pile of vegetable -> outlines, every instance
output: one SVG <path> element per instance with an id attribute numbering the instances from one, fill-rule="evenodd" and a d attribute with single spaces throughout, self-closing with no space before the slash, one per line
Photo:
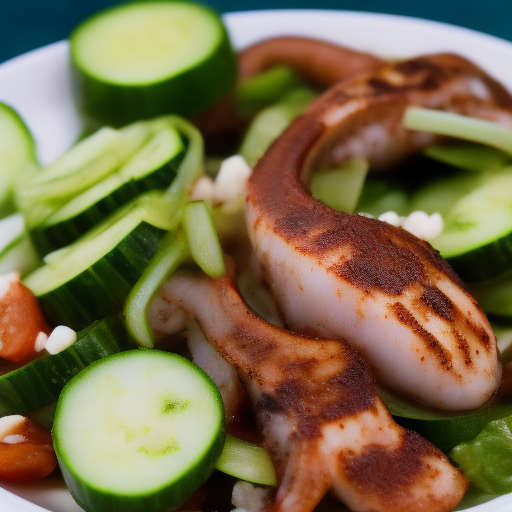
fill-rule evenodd
<path id="1" fill-rule="evenodd" d="M 82 109 L 89 125 L 97 128 L 49 166 L 38 167 L 34 142 L 22 119 L 8 106 L 0 103 L 0 276 L 14 271 L 22 273 L 22 284 L 5 283 L 6 293 L 0 293 L 0 315 L 13 285 L 31 290 L 45 318 L 31 331 L 37 335 L 11 353 L 1 326 L 0 356 L 16 363 L 18 367 L 0 376 L 0 422 L 57 403 L 52 435 L 59 466 L 73 497 L 86 511 L 160 511 L 183 504 L 217 470 L 262 485 L 275 486 L 275 473 L 264 449 L 226 434 L 224 407 L 216 384 L 185 357 L 162 350 L 147 322 L 147 308 L 158 289 L 180 265 L 195 265 L 214 278 L 226 274 L 223 252 L 233 238 L 239 237 L 244 195 L 214 203 L 190 200 L 190 191 L 199 178 L 209 180 L 219 171 L 218 155 L 205 154 L 203 135 L 193 118 L 230 95 L 244 131 L 237 151 L 252 166 L 292 120 L 303 112 L 319 92 L 286 66 L 267 70 L 242 84 L 236 84 L 236 57 L 219 16 L 196 4 L 160 2 L 123 5 L 100 14 L 81 24 L 71 35 L 71 52 Z M 404 223 L 418 212 L 442 217 L 444 228 L 428 238 L 466 282 L 496 326 L 505 366 L 512 358 L 506 344 L 512 312 L 512 132 L 494 124 L 449 114 L 410 108 L 404 120 L 406 128 L 450 136 L 450 144 L 431 146 L 421 158 L 384 177 L 367 176 L 368 162 L 355 158 L 339 169 L 320 169 L 312 176 L 311 194 L 334 208 Z M 503 392 L 479 410 L 456 414 L 433 410 L 383 389 L 380 395 L 398 422 L 422 434 L 449 455 L 474 484 L 474 493 L 494 495 L 512 492 L 512 406 Z M 76 338 L 52 353 L 48 342 L 55 326 L 65 326 L 77 332 Z M 0 430 L 0 454 L 6 437 L 28 426 L 17 420 Z M 426 178 L 403 180 L 418 166 L 428 170 Z M 20 479 L 38 478 L 46 475 L 28 470 Z M 0 472 L 0 478 L 18 480 L 19 475 Z M 56 465 L 45 460 L 46 474 Z M 48 450 L 48 441 L 32 441 Z M 9 461 L 25 455 L 19 449 Z"/>

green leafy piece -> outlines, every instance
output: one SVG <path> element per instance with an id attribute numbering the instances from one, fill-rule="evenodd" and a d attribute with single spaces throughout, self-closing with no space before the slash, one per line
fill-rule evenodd
<path id="1" fill-rule="evenodd" d="M 473 484 L 485 493 L 498 495 L 512 492 L 512 416 L 490 422 L 473 440 L 461 443 L 451 451 L 450 456 L 460 467 Z"/>

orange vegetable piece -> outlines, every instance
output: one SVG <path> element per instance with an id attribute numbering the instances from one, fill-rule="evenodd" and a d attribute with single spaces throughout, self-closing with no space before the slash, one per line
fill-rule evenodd
<path id="1" fill-rule="evenodd" d="M 49 335 L 51 330 L 46 321 L 36 298 L 31 291 L 17 280 L 12 280 L 6 293 L 0 297 L 0 357 L 15 362 L 26 362 L 36 357 L 37 353 L 34 347 L 37 336 L 41 332 Z"/>
<path id="2" fill-rule="evenodd" d="M 28 418 L 24 418 L 22 422 L 2 434 L 0 441 L 0 480 L 13 481 L 30 481 L 39 479 L 48 475 L 55 469 L 57 462 L 54 451 L 50 432 L 32 422 Z"/>

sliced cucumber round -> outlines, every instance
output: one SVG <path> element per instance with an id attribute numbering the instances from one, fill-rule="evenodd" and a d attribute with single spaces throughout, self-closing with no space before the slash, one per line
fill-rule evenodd
<path id="1" fill-rule="evenodd" d="M 89 115 L 101 121 L 118 125 L 137 119 L 144 119 L 167 113 L 176 113 L 188 117 L 197 114 L 216 102 L 235 86 L 236 74 L 236 59 L 225 28 L 219 16 L 208 8 L 196 4 L 180 2 L 144 2 L 119 6 L 95 15 L 79 25 L 71 35 L 71 53 L 84 110 Z"/>
<path id="2" fill-rule="evenodd" d="M 125 352 L 99 360 L 86 368 L 65 386 L 58 401 L 52 432 L 55 450 L 65 481 L 78 504 L 88 512 L 159 512 L 181 504 L 208 479 L 222 450 L 225 436 L 223 403 L 217 387 L 204 372 L 187 360 L 177 355 L 155 350 L 139 350 Z"/>
<path id="3" fill-rule="evenodd" d="M 21 414 L 52 403 L 56 402 L 63 387 L 74 376 L 94 361 L 101 358 L 133 347 L 128 334 L 119 314 L 115 313 L 108 317 L 92 324 L 78 333 L 76 342 L 65 350 L 53 355 L 47 355 L 37 359 L 18 369 L 8 373 L 0 377 L 0 417 L 13 414 Z"/>
<path id="4" fill-rule="evenodd" d="M 30 232 L 31 239 L 38 250 L 43 255 L 70 244 L 118 208 L 146 191 L 168 188 L 175 177 L 179 166 L 185 154 L 185 146 L 179 133 L 175 128 L 167 127 L 155 135 L 117 171 L 73 199 L 67 203 Z"/>
<path id="5" fill-rule="evenodd" d="M 36 162 L 36 156 L 34 140 L 24 122 L 14 110 L 5 104 L 0 102 L 0 218 L 10 213 L 13 209 L 11 202 L 11 185 L 14 179 L 27 164 L 32 165 Z"/>
<path id="6" fill-rule="evenodd" d="M 500 171 L 489 175 L 483 184 L 459 199 L 452 207 L 444 218 L 445 226 L 443 232 L 430 242 L 434 246 L 462 278 L 469 282 L 490 279 L 498 276 L 510 268 L 512 263 L 512 167 L 507 167 Z"/>

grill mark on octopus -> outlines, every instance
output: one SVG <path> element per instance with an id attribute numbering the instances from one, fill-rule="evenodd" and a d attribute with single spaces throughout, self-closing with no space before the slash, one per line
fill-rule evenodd
<path id="1" fill-rule="evenodd" d="M 439 317 L 449 322 L 453 322 L 454 318 L 454 309 L 455 307 L 452 301 L 442 292 L 438 289 L 431 286 L 427 286 L 420 297 L 421 302 L 430 310 L 434 312 Z"/>
<path id="2" fill-rule="evenodd" d="M 408 327 L 423 340 L 427 349 L 435 354 L 441 366 L 446 370 L 457 374 L 454 369 L 452 363 L 452 355 L 445 350 L 436 337 L 422 327 L 410 312 L 406 309 L 404 305 L 399 302 L 395 302 L 392 307 L 394 313 L 399 322 Z"/>
<path id="3" fill-rule="evenodd" d="M 459 350 L 463 353 L 464 357 L 464 362 L 466 366 L 470 367 L 473 363 L 470 350 L 469 345 L 466 339 L 459 331 L 454 329 L 451 332 L 457 342 L 457 346 Z"/>

